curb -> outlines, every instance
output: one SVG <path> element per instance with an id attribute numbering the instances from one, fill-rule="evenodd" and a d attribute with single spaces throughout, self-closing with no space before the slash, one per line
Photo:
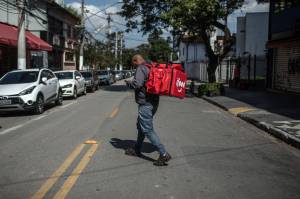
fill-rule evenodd
<path id="1" fill-rule="evenodd" d="M 272 125 L 265 122 L 261 122 L 246 115 L 242 113 L 238 114 L 236 116 L 245 121 L 268 133 L 273 136 L 299 149 L 300 149 L 300 139 L 294 136 L 293 136 L 286 132 L 282 130 L 277 128 Z M 226 111 L 228 111 L 228 108 L 204 96 L 203 95 L 202 99 Z"/>
<path id="2" fill-rule="evenodd" d="M 226 111 L 229 111 L 227 110 L 229 109 L 224 106 L 208 98 L 209 97 L 201 96 L 203 97 L 199 97 L 214 105 L 217 106 L 222 109 Z"/>

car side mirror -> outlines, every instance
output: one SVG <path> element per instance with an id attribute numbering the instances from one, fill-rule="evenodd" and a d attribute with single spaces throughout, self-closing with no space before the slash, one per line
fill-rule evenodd
<path id="1" fill-rule="evenodd" d="M 46 85 L 47 78 L 45 77 L 44 76 L 41 80 L 41 83 Z"/>
<path id="2" fill-rule="evenodd" d="M 79 76 L 76 76 L 75 79 L 78 80 L 82 77 Z"/>

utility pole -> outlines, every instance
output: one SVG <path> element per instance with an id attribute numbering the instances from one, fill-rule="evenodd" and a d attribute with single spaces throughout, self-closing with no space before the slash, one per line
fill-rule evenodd
<path id="1" fill-rule="evenodd" d="M 115 57 L 116 61 L 118 57 L 118 33 L 119 32 L 115 31 Z M 118 63 L 116 63 L 115 68 L 116 71 L 118 68 L 117 69 Z"/>
<path id="2" fill-rule="evenodd" d="M 84 51 L 83 53 L 84 49 L 85 35 L 85 27 L 84 22 L 85 24 L 84 15 L 84 0 L 82 0 L 81 5 L 81 37 L 80 50 L 79 65 L 79 69 L 82 70 L 83 70 L 83 57 Z"/>
<path id="3" fill-rule="evenodd" d="M 22 70 L 26 69 L 26 48 L 25 29 L 25 0 L 17 0 L 17 4 L 19 13 L 18 20 L 18 69 Z"/>
<path id="4" fill-rule="evenodd" d="M 120 69 L 122 72 L 123 68 L 122 57 L 123 51 L 122 53 L 123 47 L 123 34 L 121 31 L 120 36 Z"/>
<path id="5" fill-rule="evenodd" d="M 111 35 L 111 24 L 112 18 L 111 17 L 111 13 L 108 13 L 107 22 L 108 20 L 108 34 Z"/>

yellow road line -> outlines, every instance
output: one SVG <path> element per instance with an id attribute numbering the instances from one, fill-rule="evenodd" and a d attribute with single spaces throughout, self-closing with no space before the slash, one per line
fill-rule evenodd
<path id="1" fill-rule="evenodd" d="M 110 113 L 110 118 L 114 118 L 117 114 L 119 110 L 119 108 L 115 108 L 111 114 Z"/>
<path id="2" fill-rule="evenodd" d="M 52 175 L 41 187 L 35 194 L 31 199 L 42 199 L 46 194 L 52 187 L 56 182 L 68 168 L 76 158 L 81 152 L 83 149 L 85 145 L 84 144 L 80 144 L 79 146 L 74 149 L 74 150 L 68 157 L 64 162 Z"/>
<path id="3" fill-rule="evenodd" d="M 92 144 L 91 147 L 84 156 L 68 178 L 60 189 L 56 194 L 54 197 L 54 199 L 64 199 L 72 188 L 76 182 L 78 178 L 91 159 L 93 155 L 96 151 L 98 146 L 98 144 Z"/>
<path id="4" fill-rule="evenodd" d="M 228 109 L 229 112 L 235 115 L 237 115 L 237 114 L 246 112 L 256 110 L 254 108 L 246 107 L 236 107 L 238 108 L 234 108 Z"/>

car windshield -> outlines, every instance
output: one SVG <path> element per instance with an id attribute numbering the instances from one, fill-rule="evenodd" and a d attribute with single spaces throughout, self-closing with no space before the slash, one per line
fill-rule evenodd
<path id="1" fill-rule="evenodd" d="M 31 83 L 37 81 L 39 73 L 38 71 L 26 71 L 22 72 L 10 72 L 5 75 L 0 81 L 0 84 L 18 84 Z"/>
<path id="2" fill-rule="evenodd" d="M 68 79 L 73 79 L 73 72 L 58 72 L 60 73 L 55 73 L 55 74 L 59 80 Z"/>
<path id="3" fill-rule="evenodd" d="M 98 75 L 107 75 L 108 73 L 108 71 L 98 71 Z"/>
<path id="4" fill-rule="evenodd" d="M 82 76 L 85 78 L 91 78 L 92 77 L 92 73 L 88 72 L 81 72 Z"/>

